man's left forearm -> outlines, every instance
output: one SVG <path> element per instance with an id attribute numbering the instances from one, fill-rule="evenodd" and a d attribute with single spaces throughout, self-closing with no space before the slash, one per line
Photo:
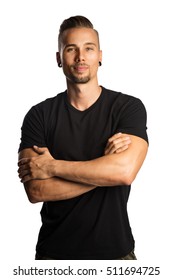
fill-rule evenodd
<path id="1" fill-rule="evenodd" d="M 146 141 L 141 138 L 131 135 L 131 143 L 129 147 L 123 151 L 119 153 L 114 152 L 114 145 L 110 147 L 108 146 L 108 155 L 105 151 L 105 155 L 96 159 L 91 160 L 87 161 L 73 161 L 55 160 L 50 154 L 47 148 L 42 148 L 36 147 L 34 148 L 38 155 L 39 156 L 28 158 L 22 158 L 19 162 L 19 176 L 24 184 L 26 182 L 29 180 L 38 179 L 45 179 L 53 177 L 57 177 L 65 179 L 70 181 L 89 184 L 89 185 L 102 186 L 130 185 L 136 176 L 145 158 L 147 151 L 148 145 Z"/>
<path id="2" fill-rule="evenodd" d="M 85 183 L 98 186 L 107 186 L 126 185 L 130 185 L 136 176 L 145 158 L 147 151 L 148 145 L 146 141 L 141 138 L 135 136 L 131 136 L 132 143 L 128 149 L 121 153 L 117 154 L 113 154 L 105 155 L 96 159 L 88 161 L 76 162 L 59 160 L 55 162 L 53 169 L 53 175 L 72 181 L 78 182 Z"/>

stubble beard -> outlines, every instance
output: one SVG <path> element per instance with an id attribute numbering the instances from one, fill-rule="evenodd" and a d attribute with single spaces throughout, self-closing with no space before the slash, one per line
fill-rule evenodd
<path id="1" fill-rule="evenodd" d="M 71 79 L 71 82 L 78 84 L 84 84 L 90 81 L 90 76 L 88 75 L 84 76 L 79 74 L 76 74 L 72 72 L 71 73 L 68 78 L 70 81 Z"/>
<path id="2" fill-rule="evenodd" d="M 89 76 L 84 77 L 80 77 L 72 76 L 71 79 L 72 82 L 78 84 L 84 84 L 88 82 L 89 82 L 90 78 Z"/>

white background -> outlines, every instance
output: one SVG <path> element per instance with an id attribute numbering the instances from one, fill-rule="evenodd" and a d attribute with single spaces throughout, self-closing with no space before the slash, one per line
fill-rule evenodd
<path id="1" fill-rule="evenodd" d="M 103 52 L 103 63 L 99 70 L 99 83 L 105 87 L 139 97 L 146 106 L 148 117 L 148 132 L 150 143 L 149 151 L 146 160 L 133 185 L 128 206 L 131 224 L 136 243 L 136 254 L 141 265 L 150 266 L 161 266 L 163 272 L 162 277 L 166 279 L 166 273 L 170 274 L 171 268 L 173 228 L 172 223 L 173 208 L 172 203 L 172 126 L 173 114 L 171 98 L 173 91 L 173 10 L 171 1 L 166 0 L 160 1 L 148 0 L 90 1 L 92 0 L 83 1 L 75 0 L 71 1 L 47 0 L 14 1 L 1 1 L 0 8 L 0 101 L 1 157 L 0 164 L 1 176 L 0 229 L 0 255 L 3 262 L 4 273 L 10 273 L 9 279 L 13 279 L 11 269 L 18 265 L 36 265 L 34 261 L 35 246 L 39 229 L 41 224 L 40 213 L 41 204 L 29 204 L 22 185 L 19 181 L 17 174 L 17 153 L 20 140 L 20 130 L 24 116 L 31 106 L 64 90 L 66 86 L 62 70 L 57 67 L 55 57 L 59 27 L 62 21 L 70 16 L 79 14 L 88 17 L 100 34 L 101 48 Z"/>

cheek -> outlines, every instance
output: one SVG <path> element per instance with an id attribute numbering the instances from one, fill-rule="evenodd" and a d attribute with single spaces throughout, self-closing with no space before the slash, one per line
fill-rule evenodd
<path id="1" fill-rule="evenodd" d="M 95 64 L 96 68 L 99 64 L 99 60 L 100 60 L 98 55 L 92 54 L 94 55 L 90 55 L 89 60 L 94 67 Z"/>
<path id="2" fill-rule="evenodd" d="M 68 54 L 62 55 L 62 62 L 65 64 L 70 64 L 70 62 L 74 60 L 74 55 L 71 53 L 72 54 Z"/>
<path id="3" fill-rule="evenodd" d="M 66 70 L 67 72 L 70 67 L 74 62 L 74 60 L 73 59 L 68 57 L 67 59 L 67 57 L 63 57 L 62 60 L 62 65 L 65 70 Z"/>
<path id="4" fill-rule="evenodd" d="M 90 64 L 92 67 L 94 71 L 96 68 L 96 71 L 99 65 L 99 61 L 98 57 L 96 57 L 98 58 L 94 57 L 90 60 Z"/>
<path id="5" fill-rule="evenodd" d="M 94 61 L 95 61 L 95 62 L 99 60 L 99 56 L 95 53 L 90 53 L 89 58 Z"/>

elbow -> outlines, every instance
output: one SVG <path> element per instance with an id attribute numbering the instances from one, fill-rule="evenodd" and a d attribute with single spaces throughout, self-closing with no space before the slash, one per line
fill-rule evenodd
<path id="1" fill-rule="evenodd" d="M 124 168 L 123 168 L 121 177 L 123 185 L 131 186 L 130 185 L 132 184 L 136 177 L 136 173 L 134 168 L 133 168 L 132 164 L 127 165 L 129 166 L 124 166 Z"/>
<path id="2" fill-rule="evenodd" d="M 128 185 L 128 186 L 132 184 L 135 179 L 136 175 L 136 171 L 132 163 L 128 163 L 127 166 L 126 164 L 122 170 L 123 172 L 122 177 L 123 183 L 124 185 Z"/>
<path id="3" fill-rule="evenodd" d="M 38 197 L 33 196 L 35 195 L 27 194 L 29 202 L 33 204 L 35 204 L 39 202 L 41 202 L 36 198 Z"/>
<path id="4" fill-rule="evenodd" d="M 136 174 L 130 169 L 127 168 L 123 169 L 118 175 L 115 171 L 114 174 L 111 174 L 113 175 L 109 177 L 111 178 L 110 181 L 110 185 L 114 186 L 119 185 L 125 185 L 130 186 L 134 180 L 136 176 Z"/>
<path id="5" fill-rule="evenodd" d="M 24 184 L 26 193 L 28 198 L 29 202 L 33 204 L 40 202 L 42 202 L 42 197 L 40 187 L 38 185 L 36 180 L 32 180 L 34 181 L 30 181 Z"/>
<path id="6" fill-rule="evenodd" d="M 133 175 L 135 174 L 130 173 L 126 173 L 126 175 L 125 173 L 123 177 L 122 175 L 122 184 L 125 185 L 130 186 L 134 180 L 136 176 Z"/>

